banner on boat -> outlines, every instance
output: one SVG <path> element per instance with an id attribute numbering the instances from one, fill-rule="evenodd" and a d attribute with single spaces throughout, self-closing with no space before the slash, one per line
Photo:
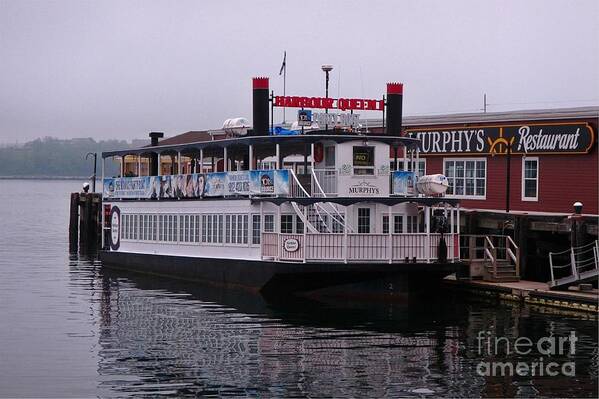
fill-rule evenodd
<path id="1" fill-rule="evenodd" d="M 416 195 L 417 193 L 416 187 L 417 177 L 415 172 L 405 171 L 393 171 L 392 174 L 393 189 L 392 192 L 393 195 Z"/>
<path id="2" fill-rule="evenodd" d="M 204 174 L 195 174 L 164 176 L 129 177 L 121 178 L 105 178 L 103 184 L 103 194 L 105 198 L 143 198 L 147 199 L 170 198 L 191 198 L 216 197 L 238 195 L 287 195 L 289 191 L 289 170 L 257 170 L 254 171 L 220 172 Z"/>

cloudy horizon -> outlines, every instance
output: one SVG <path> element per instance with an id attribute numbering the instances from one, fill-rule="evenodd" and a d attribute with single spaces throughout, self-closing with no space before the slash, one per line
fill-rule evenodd
<path id="1" fill-rule="evenodd" d="M 599 1 L 528 1 L 330 2 L 306 1 L 300 5 L 274 1 L 171 2 L 161 1 L 94 2 L 72 1 L 51 1 L 45 2 L 0 0 L 0 143 L 23 142 L 48 135 L 60 138 L 133 139 L 146 137 L 149 131 L 163 131 L 169 136 L 191 130 L 220 128 L 226 118 L 243 116 L 251 119 L 251 76 L 270 76 L 270 88 L 281 95 L 283 83 L 279 73 L 283 52 L 287 51 L 287 95 L 324 95 L 324 75 L 319 66 L 324 63 L 334 64 L 330 86 L 330 96 L 380 98 L 385 92 L 385 82 L 398 81 L 405 83 L 404 114 L 411 115 L 481 111 L 486 92 L 490 111 L 599 105 Z M 375 113 L 363 113 L 363 118 L 381 117 Z M 287 110 L 287 120 L 294 116 L 293 110 Z M 283 118 L 278 110 L 274 120 Z"/>

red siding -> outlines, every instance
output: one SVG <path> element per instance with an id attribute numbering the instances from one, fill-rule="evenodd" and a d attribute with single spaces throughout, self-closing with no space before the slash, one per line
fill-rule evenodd
<path id="1" fill-rule="evenodd" d="M 539 165 L 538 201 L 522 201 L 522 155 L 513 155 L 511 159 L 510 211 L 553 213 L 573 213 L 573 202 L 580 201 L 584 204 L 583 214 L 599 214 L 599 159 L 596 141 L 589 154 L 571 155 L 538 155 Z M 506 155 L 457 156 L 437 156 L 422 156 L 426 161 L 426 174 L 444 173 L 442 161 L 446 158 L 486 158 L 487 164 L 486 199 L 482 200 L 468 199 L 461 199 L 462 207 L 472 209 L 505 210 L 506 204 Z M 593 122 L 593 127 L 596 133 L 597 126 Z M 436 125 L 436 129 L 442 128 Z"/>

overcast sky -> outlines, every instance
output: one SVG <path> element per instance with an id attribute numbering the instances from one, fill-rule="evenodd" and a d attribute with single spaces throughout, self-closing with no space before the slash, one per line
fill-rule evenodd
<path id="1" fill-rule="evenodd" d="M 220 128 L 225 118 L 241 116 L 251 118 L 251 76 L 269 76 L 276 94 L 282 94 L 282 78 L 278 76 L 284 49 L 287 53 L 287 95 L 324 95 L 324 73 L 319 69 L 322 63 L 334 64 L 330 86 L 330 96 L 379 98 L 384 94 L 386 81 L 404 81 L 404 114 L 410 115 L 480 110 L 486 92 L 490 111 L 592 105 L 599 105 L 599 1 L 343 1 L 46 1 L 0 0 L 0 142 L 23 142 L 40 136 L 111 138 L 127 139 L 145 137 L 152 130 L 172 135 L 190 130 Z M 362 114 L 374 118 L 379 114 Z"/>

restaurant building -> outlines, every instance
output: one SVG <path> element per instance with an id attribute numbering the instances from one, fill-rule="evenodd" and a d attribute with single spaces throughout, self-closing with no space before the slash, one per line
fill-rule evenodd
<path id="1" fill-rule="evenodd" d="M 513 237 L 521 251 L 521 278 L 540 281 L 550 281 L 549 254 L 569 249 L 571 245 L 580 246 L 597 240 L 599 212 L 599 159 L 597 145 L 597 130 L 599 119 L 599 106 L 589 107 L 443 115 L 404 118 L 404 133 L 421 139 L 420 158 L 418 162 L 419 175 L 440 173 L 446 175 L 450 184 L 446 197 L 459 198 L 464 211 L 462 215 L 462 232 L 466 234 L 507 234 Z M 402 153 L 390 153 L 391 167 L 402 168 Z M 582 204 L 581 215 L 575 215 L 574 205 L 577 201 Z"/>

